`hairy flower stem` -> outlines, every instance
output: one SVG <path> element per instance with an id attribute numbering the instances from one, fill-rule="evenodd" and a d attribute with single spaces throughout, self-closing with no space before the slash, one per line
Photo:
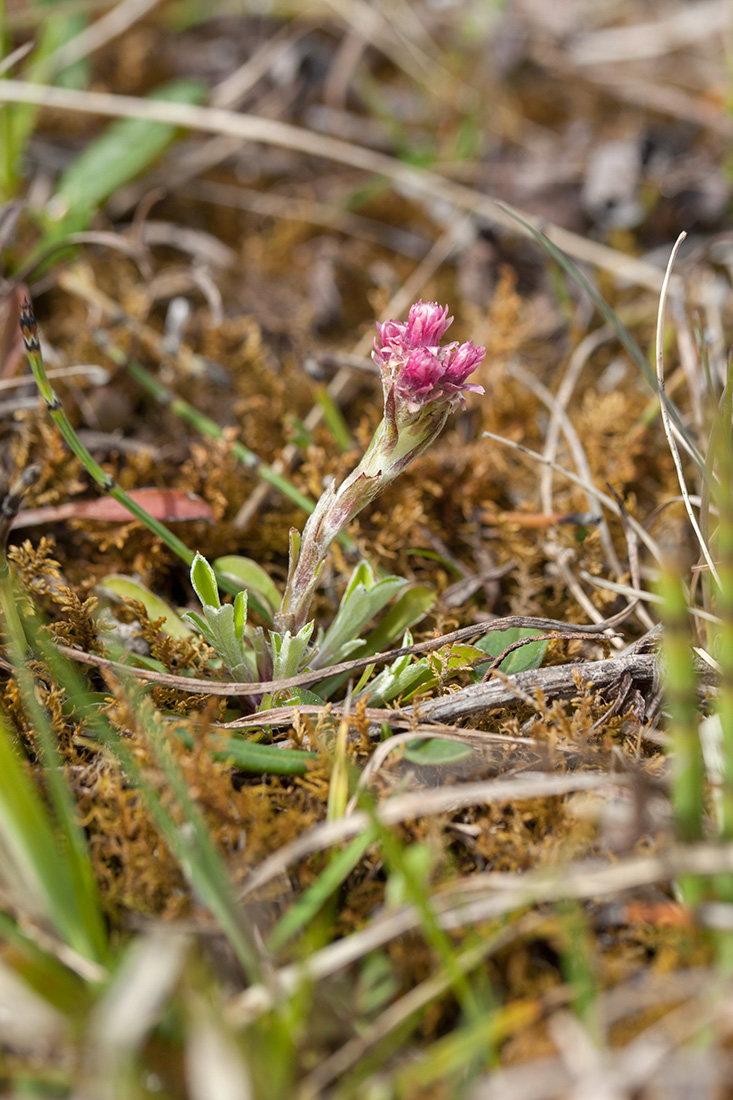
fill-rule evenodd
<path id="1" fill-rule="evenodd" d="M 463 403 L 463 391 L 483 392 L 482 387 L 466 380 L 484 357 L 484 349 L 456 343 L 441 346 L 441 340 L 452 321 L 446 307 L 420 302 L 411 307 L 407 323 L 390 321 L 378 326 L 379 337 L 373 357 L 381 372 L 384 398 L 384 416 L 361 462 L 337 489 L 333 484 L 325 491 L 305 525 L 302 536 L 291 530 L 289 575 L 281 607 L 275 618 L 275 630 L 295 634 L 305 625 L 320 570 L 333 541 L 340 536 L 352 519 L 437 438 L 452 410 Z"/>
<path id="2" fill-rule="evenodd" d="M 408 432 L 398 435 L 393 429 L 393 422 L 387 417 L 382 421 L 360 463 L 338 488 L 333 484 L 325 491 L 305 525 L 299 544 L 291 538 L 291 562 L 285 591 L 280 611 L 275 616 L 275 630 L 297 633 L 306 623 L 321 567 L 332 544 L 360 512 L 378 496 L 389 483 L 426 449 L 442 428 L 450 410 L 443 409 L 429 417 L 430 425 L 426 437 L 417 439 Z"/>

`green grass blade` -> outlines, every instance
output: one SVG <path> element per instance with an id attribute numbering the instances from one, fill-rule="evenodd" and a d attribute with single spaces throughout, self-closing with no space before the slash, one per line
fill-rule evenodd
<path id="1" fill-rule="evenodd" d="M 324 422 L 341 451 L 346 453 L 353 445 L 353 437 L 344 416 L 336 403 L 331 396 L 326 386 L 319 386 L 317 392 L 317 401 L 322 410 Z"/>
<path id="2" fill-rule="evenodd" d="M 369 827 L 364 833 L 357 837 L 333 857 L 317 880 L 309 886 L 293 905 L 278 921 L 267 940 L 268 950 L 274 953 L 278 952 L 289 940 L 307 926 L 360 861 L 370 846 L 376 840 L 376 831 Z"/>
<path id="3" fill-rule="evenodd" d="M 171 411 L 204 435 L 216 439 L 224 439 L 224 433 L 219 425 L 169 389 L 138 363 L 129 361 L 121 350 L 105 343 L 104 351 L 114 362 L 125 366 L 128 372 L 140 386 L 153 396 L 157 402 L 167 405 Z M 262 480 L 266 481 L 308 514 L 314 510 L 314 502 L 296 489 L 289 480 L 269 467 L 252 451 L 239 441 L 231 442 L 233 452 L 246 468 L 253 469 Z"/>
<path id="4" fill-rule="evenodd" d="M 413 905 L 419 915 L 421 929 L 427 942 L 450 976 L 452 987 L 466 1020 L 475 1020 L 481 1013 L 473 990 L 465 975 L 457 964 L 457 951 L 448 934 L 440 927 L 431 902 L 429 886 L 421 878 L 407 857 L 404 845 L 395 833 L 381 822 L 372 803 L 364 797 L 364 806 L 383 852 L 386 864 L 391 874 L 398 874 L 403 886 L 406 901 Z"/>
<path id="5" fill-rule="evenodd" d="M 134 683 L 130 682 L 128 705 L 150 745 L 155 759 L 184 816 L 185 828 L 181 828 L 161 802 L 156 790 L 147 779 L 133 752 L 93 705 L 83 709 L 82 716 L 93 738 L 103 744 L 141 794 L 155 824 L 197 896 L 210 910 L 221 926 L 249 978 L 254 982 L 259 974 L 259 961 L 253 938 L 245 923 L 243 914 L 233 895 L 224 863 L 212 840 L 202 813 L 188 792 L 184 775 L 174 756 L 167 728 L 149 703 L 136 692 Z M 77 670 L 39 635 L 35 640 L 45 662 L 70 697 L 83 701 L 85 689 Z"/>
<path id="6" fill-rule="evenodd" d="M 306 775 L 310 765 L 318 759 L 318 753 L 295 749 L 281 749 L 273 745 L 267 745 L 246 740 L 241 737 L 213 734 L 208 736 L 207 745 L 216 759 L 229 762 L 239 770 L 255 774 Z M 189 730 L 178 728 L 175 733 L 189 748 L 194 745 L 194 737 Z"/>
<path id="7" fill-rule="evenodd" d="M 37 918 L 42 917 L 73 950 L 87 959 L 102 963 L 107 955 L 106 937 L 96 888 L 89 863 L 84 866 L 78 858 L 78 849 L 67 844 L 68 832 L 54 823 L 17 753 L 12 732 L 4 715 L 0 714 L 0 836 L 2 840 L 3 860 L 14 872 L 14 883 L 22 885 L 29 906 Z"/>
<path id="8" fill-rule="evenodd" d="M 99 207 L 124 185 L 144 171 L 165 149 L 176 136 L 176 126 L 140 119 L 119 119 L 112 123 L 101 136 L 84 150 L 62 175 L 57 189 L 48 206 L 54 216 L 47 218 L 47 234 L 42 247 L 62 236 L 87 227 Z M 186 79 L 170 82 L 155 90 L 148 98 L 186 104 L 202 104 L 207 93 L 206 85 L 200 80 Z"/>
<path id="9" fill-rule="evenodd" d="M 502 209 L 527 230 L 548 254 L 575 283 L 587 293 L 602 315 L 615 331 L 620 342 L 637 366 L 650 387 L 665 404 L 680 434 L 680 441 L 700 470 L 704 470 L 704 460 L 699 450 L 691 439 L 688 431 L 675 405 L 664 395 L 660 395 L 656 378 L 646 357 L 629 331 L 612 308 L 608 304 L 578 266 L 539 230 L 515 211 L 511 206 L 501 203 Z"/>
<path id="10" fill-rule="evenodd" d="M 0 940 L 12 953 L 12 966 L 14 973 L 47 1002 L 65 1014 L 75 1016 L 85 1014 L 93 995 L 85 979 L 62 963 L 56 956 L 32 939 L 32 930 L 26 931 L 7 913 L 0 911 Z"/>
<path id="11" fill-rule="evenodd" d="M 96 461 L 78 437 L 67 417 L 59 399 L 49 381 L 45 371 L 35 319 L 29 299 L 25 299 L 21 311 L 20 322 L 28 360 L 40 394 L 46 405 L 47 410 L 69 447 L 102 491 L 107 492 L 153 533 L 161 539 L 167 547 L 190 567 L 196 555 L 178 537 L 117 485 Z M 252 594 L 249 605 L 268 623 L 272 621 L 272 617 L 263 603 Z M 235 596 L 241 588 L 225 575 L 217 575 L 220 589 Z"/>
<path id="12" fill-rule="evenodd" d="M 672 771 L 672 799 L 678 832 L 683 841 L 694 842 L 702 839 L 705 807 L 704 765 L 698 729 L 699 718 L 696 702 L 697 680 L 693 664 L 686 597 L 678 574 L 669 568 L 661 576 L 658 588 L 663 598 L 662 610 L 665 625 L 664 652 L 666 663 L 666 695 L 669 712 L 673 754 Z M 691 905 L 702 899 L 704 889 L 702 880 L 686 875 L 679 884 L 686 901 Z"/>
<path id="13" fill-rule="evenodd" d="M 26 633 L 35 629 L 31 622 L 25 629 L 19 619 L 12 582 L 4 552 L 0 556 L 0 607 L 9 638 L 9 650 L 25 711 L 32 724 L 42 755 L 45 781 L 55 820 L 53 831 L 49 821 L 46 831 L 52 830 L 52 839 L 63 856 L 58 864 L 61 881 L 55 874 L 51 880 L 60 923 L 54 922 L 69 944 L 88 958 L 101 962 L 107 955 L 107 941 L 99 894 L 84 832 L 78 822 L 73 797 L 66 782 L 54 732 L 45 711 L 37 699 L 34 680 L 26 659 Z M 27 786 L 21 801 L 14 800 L 5 783 L 9 774 L 17 772 L 19 765 L 8 761 L 8 753 L 12 752 L 10 728 L 6 725 L 3 731 L 4 765 L 0 763 L 6 808 L 5 835 L 10 835 L 12 819 L 16 817 L 20 838 L 26 835 L 24 812 L 33 804 Z M 39 856 L 48 871 L 48 844 L 40 824 Z M 40 815 L 44 819 L 45 811 L 41 805 Z"/>

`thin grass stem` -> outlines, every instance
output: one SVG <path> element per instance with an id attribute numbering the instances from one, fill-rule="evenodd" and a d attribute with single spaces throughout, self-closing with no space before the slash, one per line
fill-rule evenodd
<path id="1" fill-rule="evenodd" d="M 687 843 L 701 840 L 704 832 L 705 780 L 704 764 L 698 729 L 697 696 L 697 680 L 692 659 L 686 598 L 678 573 L 671 567 L 660 578 L 659 591 L 664 600 L 663 613 L 665 622 L 664 649 L 667 669 L 666 686 L 667 705 L 671 715 L 669 728 L 673 749 L 672 772 L 672 799 L 679 835 Z M 680 875 L 678 882 L 685 901 L 693 905 L 703 899 L 704 885 L 700 879 L 691 875 Z"/>
<path id="2" fill-rule="evenodd" d="M 665 395 L 665 387 L 663 353 L 664 329 L 667 296 L 674 262 L 680 247 L 688 234 L 682 232 L 675 243 L 669 259 L 659 300 L 656 333 L 656 373 L 660 399 L 660 409 L 663 425 L 669 448 L 673 458 L 684 503 L 689 519 L 704 558 L 717 585 L 720 586 L 720 579 L 692 507 L 682 467 L 679 451 L 674 437 L 668 405 Z"/>
<path id="3" fill-rule="evenodd" d="M 71 424 L 46 374 L 35 319 L 30 302 L 26 297 L 22 305 L 20 323 L 27 356 L 38 390 L 50 415 L 73 454 L 77 457 L 100 489 L 114 498 L 155 535 L 189 567 L 196 555 L 172 532 L 115 483 L 111 476 L 104 471 L 81 441 Z M 235 596 L 241 587 L 225 574 L 217 573 L 217 581 L 221 590 Z M 269 611 L 250 591 L 248 604 L 268 622 L 272 619 Z"/>

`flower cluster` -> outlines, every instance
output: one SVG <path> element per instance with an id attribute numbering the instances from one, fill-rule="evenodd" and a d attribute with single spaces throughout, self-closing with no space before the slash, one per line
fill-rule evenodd
<path id="1" fill-rule="evenodd" d="M 384 400 L 384 417 L 360 463 L 338 488 L 333 484 L 322 494 L 301 535 L 292 531 L 290 563 L 287 585 L 280 612 L 274 617 L 277 630 L 297 632 L 305 625 L 316 580 L 331 544 L 361 510 L 368 504 L 436 439 L 453 409 L 464 404 L 464 392 L 484 393 L 482 386 L 466 380 L 485 357 L 485 349 L 474 346 L 472 342 L 440 344 L 453 319 L 448 316 L 448 308 L 420 301 L 410 308 L 406 323 L 391 320 L 379 325 L 373 358 L 381 373 Z"/>
<path id="2" fill-rule="evenodd" d="M 427 405 L 437 401 L 452 405 L 464 402 L 463 392 L 485 393 L 482 386 L 466 381 L 484 359 L 486 349 L 474 346 L 471 341 L 461 345 L 456 341 L 441 347 L 440 342 L 453 321 L 448 315 L 448 307 L 420 301 L 410 308 L 407 322 L 388 321 L 377 325 L 378 334 L 372 358 L 381 370 L 385 402 L 391 389 L 396 391 L 396 413 L 400 421 L 418 414 Z"/>

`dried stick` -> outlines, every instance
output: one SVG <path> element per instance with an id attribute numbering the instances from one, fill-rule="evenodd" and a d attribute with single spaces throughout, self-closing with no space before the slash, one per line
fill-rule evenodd
<path id="1" fill-rule="evenodd" d="M 688 234 L 682 232 L 677 239 L 670 255 L 660 295 L 656 332 L 656 369 L 660 398 L 660 408 L 663 425 L 669 448 L 673 458 L 684 503 L 691 525 L 701 549 L 702 554 L 718 587 L 720 588 L 720 578 L 694 513 L 684 476 L 679 452 L 675 439 L 665 397 L 665 387 L 663 357 L 664 326 L 666 303 L 673 264 L 680 247 Z"/>

